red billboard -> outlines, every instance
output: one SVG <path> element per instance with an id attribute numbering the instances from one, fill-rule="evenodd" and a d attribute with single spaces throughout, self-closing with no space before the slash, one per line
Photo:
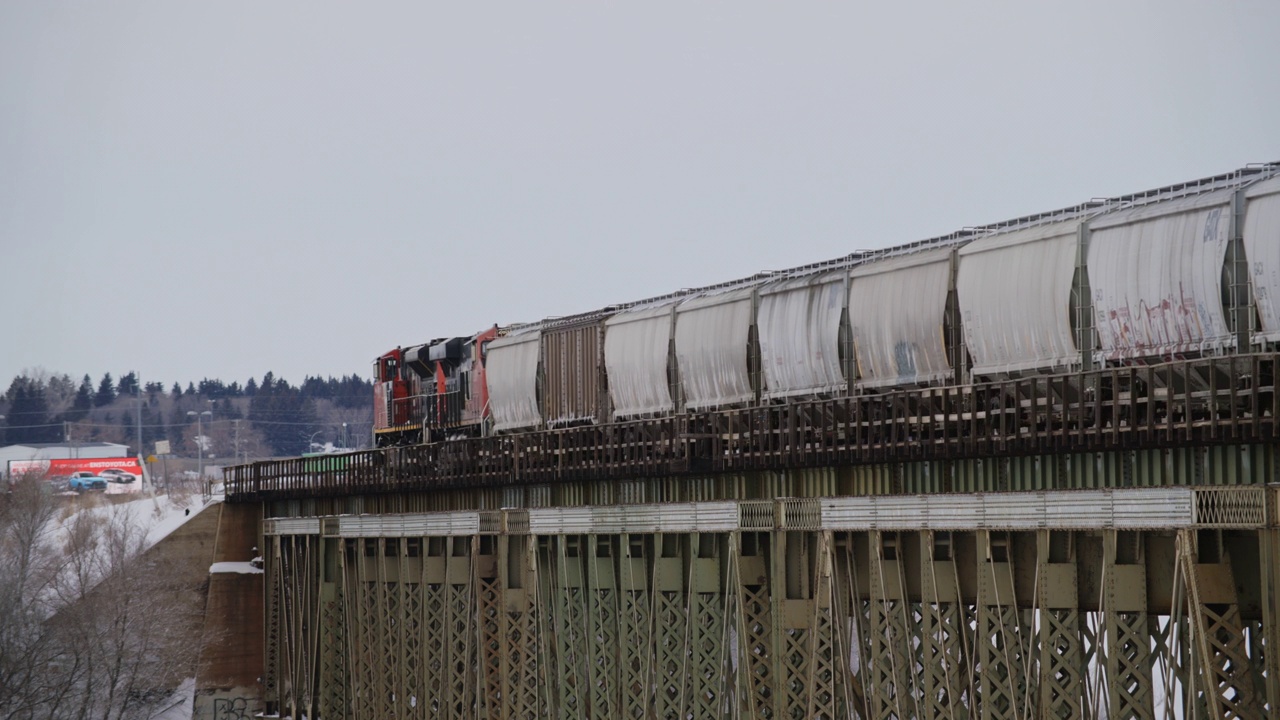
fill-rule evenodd
<path id="1" fill-rule="evenodd" d="M 111 494 L 132 493 L 140 491 L 144 472 L 141 464 L 136 458 L 80 458 L 75 459 L 23 460 L 8 462 L 8 471 L 10 476 L 16 478 L 28 474 L 38 474 L 50 479 L 71 477 L 74 472 L 89 472 L 107 479 L 106 493 Z"/>

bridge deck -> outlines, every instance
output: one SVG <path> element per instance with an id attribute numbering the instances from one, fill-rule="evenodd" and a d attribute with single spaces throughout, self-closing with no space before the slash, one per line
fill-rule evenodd
<path id="1" fill-rule="evenodd" d="M 1280 397 L 1275 391 L 1276 353 L 1198 359 L 960 386 L 922 388 L 741 409 L 682 414 L 666 418 L 575 427 L 377 450 L 330 457 L 261 462 L 226 470 L 226 497 L 231 502 L 473 487 L 495 487 L 580 480 L 596 480 L 883 463 L 1271 442 L 1276 439 Z"/>

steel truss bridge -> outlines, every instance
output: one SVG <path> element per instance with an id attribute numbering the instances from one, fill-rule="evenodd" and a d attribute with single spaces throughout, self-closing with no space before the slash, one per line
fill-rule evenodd
<path id="1" fill-rule="evenodd" d="M 307 718 L 1264 718 L 1280 709 L 1280 526 L 1274 354 L 1254 354 L 723 411 L 241 466 L 226 472 L 227 501 L 258 505 L 265 569 L 262 698 L 266 710 Z"/>

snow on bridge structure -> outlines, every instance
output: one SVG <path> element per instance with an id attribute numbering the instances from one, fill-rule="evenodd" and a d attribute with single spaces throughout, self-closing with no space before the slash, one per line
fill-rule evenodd
<path id="1" fill-rule="evenodd" d="M 771 394 L 759 373 L 736 386 L 748 400 L 723 406 L 691 404 L 674 382 L 669 410 L 656 417 L 593 416 L 584 424 L 526 429 L 335 456 L 255 463 L 226 470 L 226 500 L 256 512 L 264 565 L 262 709 L 311 718 L 1031 718 L 1269 718 L 1280 708 L 1280 511 L 1277 378 L 1280 278 L 1280 184 L 1271 165 L 1157 193 L 1159 212 L 1142 195 L 993 229 L 982 245 L 926 247 L 929 258 L 972 258 L 1049 239 L 1070 266 L 1060 276 L 1061 326 L 1027 346 L 1052 363 L 1022 367 L 1018 342 L 967 342 L 1037 315 L 999 317 L 998 292 L 984 294 L 991 315 L 959 328 L 966 286 L 951 273 L 933 355 L 922 350 L 911 367 L 937 366 L 911 383 L 880 382 L 877 348 L 841 354 L 813 395 Z M 1165 337 L 1134 319 L 1106 327 L 1092 315 L 1119 301 L 1103 292 L 1143 266 L 1116 248 L 1194 229 L 1191 273 L 1222 307 L 1169 307 L 1194 342 Z M 877 293 L 869 270 L 853 267 L 843 281 L 841 323 L 848 323 L 855 296 Z M 523 413 L 536 422 L 538 391 L 526 382 Z M 829 290 L 787 274 L 785 292 Z M 756 309 L 760 289 L 734 297 Z M 1135 358 L 1134 342 L 1160 351 Z"/>

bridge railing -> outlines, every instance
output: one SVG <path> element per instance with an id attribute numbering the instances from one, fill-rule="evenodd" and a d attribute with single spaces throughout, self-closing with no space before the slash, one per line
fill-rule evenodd
<path id="1" fill-rule="evenodd" d="M 226 469 L 226 492 L 229 501 L 526 484 L 890 462 L 1259 442 L 1275 439 L 1280 400 L 1275 392 L 1276 353 L 1205 358 L 1050 376 L 1038 376 L 958 386 L 917 388 L 616 423 L 556 429 L 351 453 L 344 455 L 260 462 Z"/>

